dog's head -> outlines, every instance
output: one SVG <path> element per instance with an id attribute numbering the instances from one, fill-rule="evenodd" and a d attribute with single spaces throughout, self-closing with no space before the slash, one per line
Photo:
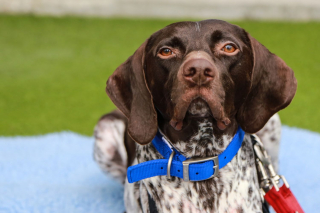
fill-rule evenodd
<path id="1" fill-rule="evenodd" d="M 237 122 L 247 133 L 254 133 L 261 129 L 273 114 L 289 105 L 296 92 L 297 83 L 292 70 L 286 65 L 282 59 L 271 53 L 261 44 L 240 27 L 218 20 L 207 20 L 199 22 L 183 22 L 172 24 L 156 32 L 145 42 L 139 48 L 127 61 L 120 65 L 108 80 L 106 90 L 113 103 L 128 117 L 128 133 L 137 143 L 146 144 L 152 140 L 157 131 L 157 116 L 168 122 L 177 131 L 184 129 L 184 121 L 189 117 L 213 117 L 215 127 L 221 131 L 226 131 L 231 123 Z"/>

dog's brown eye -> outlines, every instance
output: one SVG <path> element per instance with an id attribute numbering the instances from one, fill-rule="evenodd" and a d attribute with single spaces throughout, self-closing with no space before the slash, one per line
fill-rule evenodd
<path id="1" fill-rule="evenodd" d="M 227 53 L 231 53 L 235 52 L 237 48 L 233 45 L 231 44 L 226 44 L 221 50 Z"/>
<path id="2" fill-rule="evenodd" d="M 173 54 L 172 50 L 168 48 L 165 48 L 161 50 L 160 51 L 159 53 L 163 56 L 169 56 Z"/>

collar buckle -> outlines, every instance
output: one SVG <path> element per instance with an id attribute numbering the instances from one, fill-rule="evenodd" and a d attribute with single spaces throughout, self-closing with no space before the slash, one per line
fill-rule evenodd
<path id="1" fill-rule="evenodd" d="M 219 169 L 219 161 L 218 156 L 213 156 L 215 157 L 198 158 L 200 157 L 192 158 L 188 159 L 182 162 L 183 166 L 183 177 L 184 181 L 190 181 L 189 176 L 189 165 L 195 163 L 200 163 L 213 160 L 212 161 L 214 162 L 214 166 L 213 167 L 214 171 L 213 175 L 206 179 L 202 179 L 205 180 L 210 179 L 216 176 L 217 176 Z"/>
<path id="2" fill-rule="evenodd" d="M 172 152 L 168 160 L 167 169 L 167 179 L 170 180 L 171 178 L 171 173 L 170 175 L 171 170 L 171 166 L 172 162 L 175 152 L 172 150 Z"/>

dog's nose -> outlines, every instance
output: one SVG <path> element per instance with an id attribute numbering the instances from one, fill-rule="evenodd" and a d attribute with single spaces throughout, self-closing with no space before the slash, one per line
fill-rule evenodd
<path id="1" fill-rule="evenodd" d="M 184 64 L 183 70 L 183 74 L 186 81 L 199 85 L 203 85 L 213 80 L 214 76 L 214 68 L 212 64 L 208 60 L 204 59 L 192 59 L 190 60 Z"/>

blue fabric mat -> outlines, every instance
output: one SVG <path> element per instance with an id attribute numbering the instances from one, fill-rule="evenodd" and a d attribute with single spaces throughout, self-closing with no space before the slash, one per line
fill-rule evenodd
<path id="1" fill-rule="evenodd" d="M 98 213 L 118 213 L 124 211 L 123 192 L 122 185 L 103 174 L 94 163 L 92 156 L 93 138 L 84 136 L 71 132 L 61 132 L 41 136 L 23 137 L 0 137 L 0 213 L 7 213 L 15 212 L 22 213 L 53 212 L 58 213 L 87 213 L 91 212 Z M 304 209 L 308 213 L 318 212 L 320 205 L 320 170 L 317 164 L 320 160 L 320 134 L 295 128 L 284 127 L 280 152 L 280 168 L 281 174 L 285 175 L 290 184 L 293 191 Z"/>

